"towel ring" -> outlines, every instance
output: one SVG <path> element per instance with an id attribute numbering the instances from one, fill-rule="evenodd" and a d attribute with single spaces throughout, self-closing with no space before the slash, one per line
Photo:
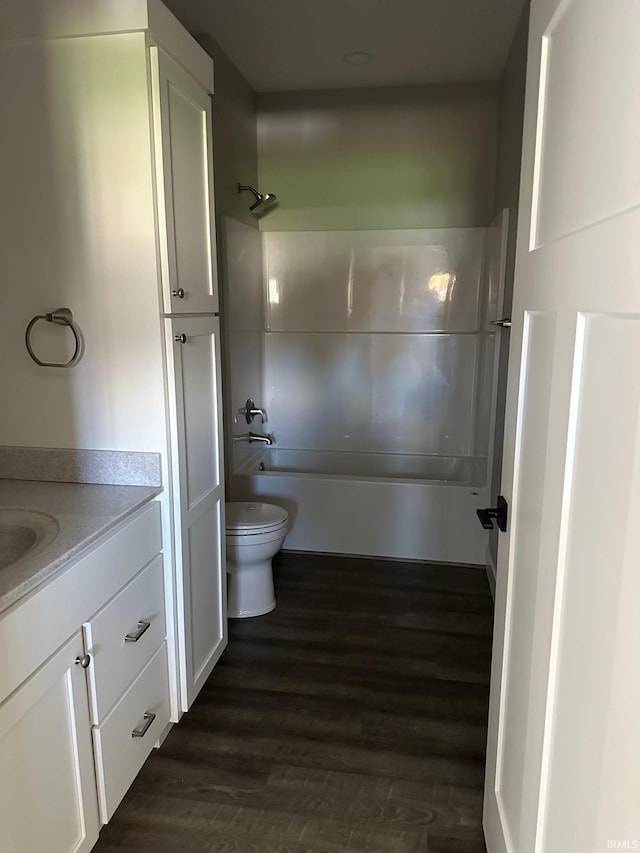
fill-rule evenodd
<path id="1" fill-rule="evenodd" d="M 67 308 L 60 308 L 53 312 L 42 315 L 37 315 L 31 319 L 26 329 L 25 336 L 25 342 L 28 353 L 35 363 L 44 367 L 69 368 L 75 365 L 81 357 L 81 333 L 74 321 L 71 309 Z M 75 347 L 74 352 L 70 360 L 66 363 L 46 362 L 41 361 L 34 353 L 30 340 L 31 332 L 35 324 L 40 320 L 44 320 L 55 324 L 69 327 L 74 335 Z"/>

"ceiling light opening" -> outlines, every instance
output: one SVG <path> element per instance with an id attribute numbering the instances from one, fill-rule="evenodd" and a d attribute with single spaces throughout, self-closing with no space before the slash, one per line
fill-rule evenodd
<path id="1" fill-rule="evenodd" d="M 345 63 L 352 65 L 366 65 L 372 63 L 375 58 L 372 53 L 364 51 L 347 52 L 342 58 Z"/>

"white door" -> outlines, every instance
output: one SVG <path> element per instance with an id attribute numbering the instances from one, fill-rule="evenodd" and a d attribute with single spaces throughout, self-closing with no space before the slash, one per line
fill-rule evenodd
<path id="1" fill-rule="evenodd" d="M 74 660 L 84 655 L 82 638 L 79 632 L 0 706 L 0 848 L 3 853 L 23 853 L 39 851 L 50 853 L 88 853 L 98 839 L 98 812 L 85 670 Z"/>
<path id="2" fill-rule="evenodd" d="M 164 314 L 218 312 L 218 296 L 214 209 L 211 103 L 209 95 L 193 78 L 158 48 L 152 46 L 150 53 L 156 168 L 157 204 Z"/>
<path id="3" fill-rule="evenodd" d="M 510 530 L 500 541 L 485 800 L 485 831 L 489 853 L 592 853 L 614 849 L 640 849 L 640 39 L 640 2 L 632 0 L 532 0 L 528 64 L 522 182 L 507 414 L 503 492 L 511 508 Z"/>
<path id="4" fill-rule="evenodd" d="M 179 600 L 178 608 L 181 668 L 181 700 L 183 711 L 188 709 L 226 646 L 227 641 L 224 503 L 224 482 L 222 456 L 221 389 L 219 320 L 216 316 L 166 319 L 167 345 L 169 360 L 174 516 L 176 523 L 174 528 Z"/>

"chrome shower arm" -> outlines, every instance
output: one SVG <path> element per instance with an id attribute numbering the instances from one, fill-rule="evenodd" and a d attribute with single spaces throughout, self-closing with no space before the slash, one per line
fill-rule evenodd
<path id="1" fill-rule="evenodd" d="M 262 200 L 262 196 L 256 189 L 251 186 L 247 185 L 242 185 L 238 182 L 237 187 L 238 194 L 244 191 L 248 191 L 252 193 L 258 202 Z"/>

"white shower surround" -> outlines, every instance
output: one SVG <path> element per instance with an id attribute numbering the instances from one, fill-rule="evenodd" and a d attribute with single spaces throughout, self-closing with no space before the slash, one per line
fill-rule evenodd
<path id="1" fill-rule="evenodd" d="M 485 228 L 330 232 L 263 232 L 265 283 L 264 398 L 281 447 L 466 456 L 475 454 L 476 375 L 480 356 L 479 318 L 484 291 L 483 268 Z"/>
<path id="2" fill-rule="evenodd" d="M 487 322 L 498 317 L 504 254 L 505 218 L 500 216 L 489 229 L 429 229 L 405 231 L 262 233 L 264 274 L 263 388 L 232 388 L 234 400 L 252 396 L 268 409 L 269 419 L 263 430 L 276 433 L 277 447 L 263 450 L 236 444 L 229 487 L 232 500 L 258 498 L 285 506 L 293 521 L 284 546 L 288 549 L 444 562 L 484 564 L 487 539 L 474 511 L 490 503 L 486 471 L 492 443 L 496 361 L 496 335 Z M 243 304 L 243 285 L 227 259 L 227 273 L 238 284 L 233 303 Z M 437 299 L 437 286 L 447 287 L 445 299 Z M 243 422 L 233 433 L 247 432 Z"/>

